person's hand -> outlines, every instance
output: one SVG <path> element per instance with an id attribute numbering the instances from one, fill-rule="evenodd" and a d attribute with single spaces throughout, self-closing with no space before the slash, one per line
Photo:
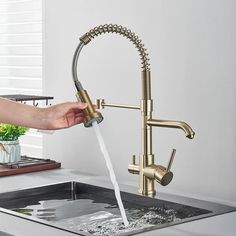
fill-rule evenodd
<path id="1" fill-rule="evenodd" d="M 87 106 L 87 104 L 86 103 L 76 102 L 65 102 L 67 103 L 63 103 L 51 106 L 46 108 L 42 108 L 43 115 L 45 124 L 45 129 L 53 130 L 57 129 L 61 129 L 70 127 L 84 122 L 84 110 Z"/>

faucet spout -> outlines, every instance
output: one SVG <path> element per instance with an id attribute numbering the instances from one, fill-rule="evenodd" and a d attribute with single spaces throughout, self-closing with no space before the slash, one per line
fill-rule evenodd
<path id="1" fill-rule="evenodd" d="M 147 125 L 152 126 L 162 127 L 173 128 L 177 128 L 182 129 L 185 133 L 187 138 L 192 139 L 194 138 L 195 133 L 192 129 L 187 123 L 180 121 L 165 120 L 155 119 L 151 119 L 147 120 Z"/>

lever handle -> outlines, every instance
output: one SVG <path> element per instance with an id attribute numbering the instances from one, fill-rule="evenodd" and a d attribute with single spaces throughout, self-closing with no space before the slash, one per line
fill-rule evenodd
<path id="1" fill-rule="evenodd" d="M 135 165 L 136 163 L 136 156 L 134 154 L 132 157 L 132 164 Z"/>
<path id="2" fill-rule="evenodd" d="M 143 172 L 145 176 L 151 179 L 157 179 L 155 180 L 163 186 L 164 186 L 168 185 L 171 181 L 173 177 L 173 173 L 170 171 L 174 158 L 176 151 L 176 149 L 173 149 L 171 155 L 169 162 L 167 166 L 168 167 L 165 167 L 161 165 L 157 165 L 153 164 L 148 166 L 143 169 Z"/>
<path id="3" fill-rule="evenodd" d="M 132 157 L 132 165 L 131 163 L 128 167 L 128 171 L 133 174 L 139 174 L 140 170 L 139 169 L 139 165 L 136 164 L 136 159 L 135 161 L 136 157 L 134 154 Z"/>
<path id="4" fill-rule="evenodd" d="M 173 149 L 171 155 L 168 165 L 166 171 L 169 172 L 171 168 L 176 152 L 176 149 Z"/>

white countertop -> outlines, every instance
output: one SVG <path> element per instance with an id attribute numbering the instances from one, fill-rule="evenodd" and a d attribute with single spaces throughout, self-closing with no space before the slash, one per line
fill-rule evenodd
<path id="1" fill-rule="evenodd" d="M 201 236 L 236 236 L 236 212 L 234 212 L 189 222 L 172 226 L 171 227 L 159 229 L 140 234 L 138 235 L 152 236 L 157 235 L 166 236 L 178 236 L 182 235 Z M 99 185 L 99 181 L 104 181 L 104 177 L 86 176 L 74 170 L 64 169 L 53 170 L 37 172 L 0 178 L 0 193 L 23 189 L 43 185 L 68 181 L 78 181 L 96 184 Z M 67 232 L 48 226 L 44 225 L 0 212 L 0 236 L 5 236 L 4 232 L 11 235 L 22 236 L 40 236 L 44 235 L 57 236 L 74 236 L 74 234 Z M 234 206 L 236 206 L 235 202 Z"/>

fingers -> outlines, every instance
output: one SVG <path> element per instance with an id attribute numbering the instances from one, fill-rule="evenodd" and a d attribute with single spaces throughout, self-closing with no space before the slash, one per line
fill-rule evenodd
<path id="1" fill-rule="evenodd" d="M 68 102 L 63 104 L 67 105 L 67 109 L 72 109 L 76 111 L 77 110 L 82 110 L 86 109 L 88 105 L 86 103 L 80 102 Z M 95 104 L 93 104 L 93 106 L 95 110 L 97 109 L 97 105 Z"/>
<path id="2" fill-rule="evenodd" d="M 84 122 L 84 116 L 77 116 L 79 117 L 75 117 L 74 121 L 76 123 L 72 125 L 80 124 Z"/>
<path id="3" fill-rule="evenodd" d="M 85 116 L 83 112 L 80 112 L 75 114 L 75 118 L 81 117 L 85 117 Z"/>
<path id="4" fill-rule="evenodd" d="M 68 109 L 77 109 L 84 110 L 87 106 L 87 104 L 86 103 L 78 102 L 67 102 L 66 104 L 68 107 Z"/>

